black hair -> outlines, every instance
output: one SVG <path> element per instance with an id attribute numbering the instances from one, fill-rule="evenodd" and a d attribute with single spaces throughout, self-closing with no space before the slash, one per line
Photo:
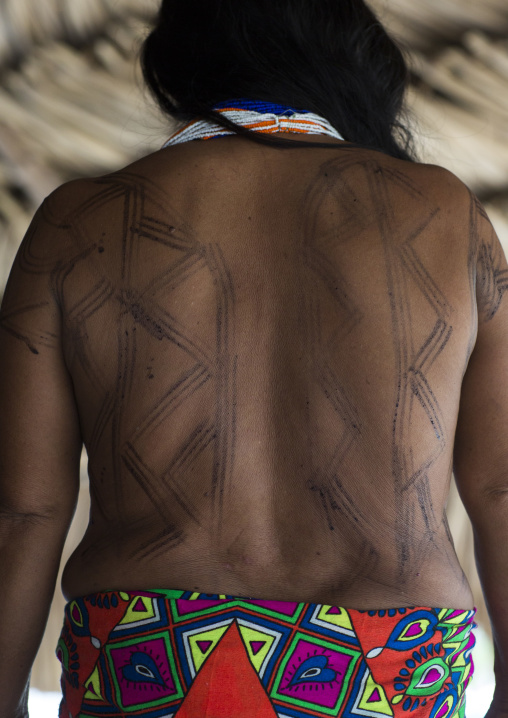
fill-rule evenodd
<path id="1" fill-rule="evenodd" d="M 198 117 L 208 119 L 257 141 L 286 147 L 304 144 L 251 132 L 233 123 L 212 108 L 218 103 L 237 98 L 268 101 L 313 112 L 326 118 L 348 143 L 378 150 L 398 158 L 410 160 L 414 159 L 412 134 L 403 121 L 403 103 L 409 75 L 402 51 L 390 37 L 371 9 L 361 0 L 162 0 L 155 27 L 143 43 L 141 61 L 145 81 L 163 111 L 177 120 L 189 121 Z M 341 143 L 327 147 L 347 147 Z"/>

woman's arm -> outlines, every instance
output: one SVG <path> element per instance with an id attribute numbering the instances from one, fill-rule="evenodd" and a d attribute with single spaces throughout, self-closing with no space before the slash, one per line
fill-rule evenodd
<path id="1" fill-rule="evenodd" d="M 50 223 L 45 220 L 44 204 L 35 217 L 17 255 L 6 290 L 0 315 L 0 701 L 2 717 L 15 718 L 28 716 L 27 699 L 30 670 L 43 634 L 55 586 L 63 544 L 75 509 L 79 487 L 80 431 L 72 384 L 64 362 L 61 337 L 62 319 L 51 281 L 58 262 L 58 252 Z"/>
<path id="2" fill-rule="evenodd" d="M 481 207 L 473 199 L 471 207 L 471 249 L 474 265 L 472 276 L 476 282 L 478 321 L 478 333 L 476 343 L 464 378 L 455 447 L 455 475 L 460 494 L 473 525 L 476 561 L 492 625 L 495 645 L 495 666 L 496 684 L 495 699 L 488 714 L 489 718 L 508 716 L 508 297 L 505 293 L 508 288 L 508 267 L 500 244 Z"/>

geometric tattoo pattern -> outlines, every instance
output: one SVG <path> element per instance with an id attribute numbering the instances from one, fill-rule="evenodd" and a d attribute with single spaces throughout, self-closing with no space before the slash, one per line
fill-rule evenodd
<path id="1" fill-rule="evenodd" d="M 100 439 L 102 426 L 112 412 L 113 451 L 144 492 L 165 521 L 171 523 L 173 512 L 168 513 L 166 507 L 176 505 L 196 526 L 201 522 L 186 494 L 187 477 L 195 462 L 209 445 L 213 446 L 213 456 L 210 495 L 217 525 L 220 525 L 224 493 L 227 489 L 233 462 L 235 411 L 235 382 L 236 360 L 230 349 L 233 326 L 233 286 L 219 246 L 213 243 L 203 245 L 196 241 L 182 222 L 177 229 L 151 217 L 145 190 L 140 190 L 136 177 L 121 176 L 123 209 L 126 223 L 121 281 L 130 289 L 115 299 L 123 304 L 121 340 L 118 348 L 119 368 L 116 395 L 108 398 L 98 419 L 95 437 Z M 166 390 L 158 394 L 126 441 L 119 446 L 116 437 L 125 435 L 122 399 L 127 396 L 132 385 L 137 343 L 141 342 L 170 342 L 180 350 L 180 360 L 174 364 L 181 367 L 174 375 L 166 367 L 164 373 L 168 378 Z M 195 332 L 175 314 L 169 314 L 161 300 L 170 292 L 177 294 L 180 286 L 211 282 L 215 285 L 217 304 L 215 335 L 215 347 L 206 346 L 199 332 Z M 162 471 L 151 464 L 145 452 L 140 449 L 146 441 L 163 443 L 168 434 L 168 426 L 176 424 L 180 419 L 179 411 L 185 402 L 198 401 L 209 389 L 209 385 L 213 385 L 215 416 L 211 421 L 193 427 Z M 132 274 L 136 261 L 142 261 L 143 252 L 155 251 L 156 244 L 164 248 L 164 267 L 160 276 L 149 276 L 137 286 Z M 175 536 L 161 536 L 159 548 Z M 91 203 L 87 211 L 97 213 L 97 203 Z M 121 505 L 121 485 L 119 481 L 117 501 Z M 149 200 L 154 204 L 156 191 L 154 187 Z M 115 474 L 120 477 L 123 468 L 119 465 Z M 168 264 L 167 256 L 172 256 L 172 262 Z"/>
<path id="2" fill-rule="evenodd" d="M 28 233 L 18 259 L 18 268 L 30 276 L 46 275 L 63 312 L 66 361 L 95 402 L 86 434 L 94 515 L 102 514 L 105 524 L 131 527 L 133 493 L 147 516 L 161 520 L 149 540 L 133 548 L 132 557 L 144 561 L 180 546 L 193 531 L 204 527 L 212 542 L 219 542 L 234 487 L 239 358 L 235 334 L 236 281 L 222 251 L 220 237 L 199 235 L 169 204 L 171 198 L 153 182 L 126 171 L 94 181 L 94 193 L 62 218 L 52 217 L 50 200 L 39 215 L 51 227 L 60 256 L 52 256 L 51 246 L 41 253 L 36 247 L 37 222 Z M 454 341 L 453 312 L 441 283 L 435 280 L 425 244 L 442 215 L 407 175 L 387 163 L 358 159 L 357 154 L 344 152 L 340 160 L 324 163 L 302 201 L 301 232 L 295 240 L 297 287 L 292 297 L 302 330 L 294 340 L 306 362 L 304 382 L 311 388 L 301 404 L 306 430 L 302 451 L 301 475 L 329 534 L 351 549 L 358 575 L 372 576 L 382 562 L 368 494 L 349 479 L 362 472 L 358 457 L 372 470 L 376 461 L 370 458 L 369 419 L 355 395 L 359 388 L 349 375 L 348 342 L 369 335 L 368 359 L 378 344 L 390 350 L 394 391 L 385 404 L 383 423 L 390 429 L 383 483 L 389 487 L 386 501 L 398 508 L 387 533 L 396 553 L 399 584 L 436 549 L 436 536 L 447 522 L 433 506 L 434 470 L 451 450 L 452 437 L 440 403 L 442 389 L 436 387 L 439 365 Z M 494 318 L 508 285 L 508 272 L 498 243 L 479 226 L 487 219 L 481 207 L 472 199 L 470 223 L 470 290 L 478 294 L 478 322 Z M 2 316 L 2 328 L 23 341 L 34 354 L 54 345 L 56 338 L 41 325 L 31 332 L 25 316 L 38 313 L 40 306 L 12 301 Z M 377 253 L 376 276 L 388 305 L 381 339 L 374 328 L 366 329 L 365 294 L 370 288 L 368 276 L 358 281 L 359 253 L 374 248 Z M 122 249 L 110 260 L 108 232 L 112 225 Z M 98 341 L 92 349 L 88 337 L 109 332 L 103 359 Z M 206 317 L 203 301 L 192 299 L 199 291 L 210 300 Z M 79 555 L 92 561 L 96 546 L 90 545 Z M 207 501 L 196 500 L 197 480 Z M 104 500 L 105 483 L 115 499 Z M 400 202 L 416 211 L 400 213 Z M 354 272 L 346 265 L 355 252 Z M 136 405 L 135 420 L 127 408 Z M 339 206 L 340 222 L 332 220 Z"/>
<path id="3" fill-rule="evenodd" d="M 403 574 L 406 561 L 411 558 L 411 529 L 414 519 L 414 511 L 418 510 L 424 521 L 430 543 L 442 517 L 434 514 L 430 493 L 429 471 L 449 442 L 440 406 L 429 379 L 429 372 L 449 342 L 453 329 L 450 323 L 451 308 L 444 294 L 434 281 L 418 252 L 418 240 L 439 214 L 438 209 L 431 209 L 423 221 L 420 213 L 415 216 L 413 225 L 400 230 L 391 201 L 390 185 L 396 186 L 405 193 L 407 201 L 423 202 L 424 198 L 418 188 L 412 186 L 406 177 L 397 171 L 371 165 L 367 169 L 372 199 L 375 205 L 385 204 L 385 211 L 378 213 L 380 235 L 385 249 L 385 263 L 391 308 L 394 349 L 396 361 L 396 379 L 397 393 L 393 418 L 392 451 L 393 476 L 396 498 L 400 503 L 397 532 L 399 547 L 399 571 Z M 432 318 L 427 331 L 417 341 L 411 299 L 414 295 L 414 286 L 418 289 L 420 298 L 427 304 Z M 432 441 L 424 441 L 420 428 L 418 438 L 412 431 L 416 412 L 425 415 Z M 417 455 L 419 445 L 428 447 L 421 456 Z M 415 499 L 404 500 L 410 491 Z"/>
<path id="4" fill-rule="evenodd" d="M 372 160 L 361 162 L 352 155 L 351 160 L 332 161 L 321 168 L 321 182 L 316 182 L 309 193 L 308 202 L 305 254 L 305 266 L 328 291 L 329 303 L 335 303 L 335 320 L 331 336 L 322 336 L 319 320 L 324 293 L 318 291 L 307 303 L 308 330 L 314 359 L 315 374 L 330 405 L 343 420 L 344 432 L 330 453 L 332 459 L 328 467 L 324 466 L 322 456 L 313 468 L 310 488 L 320 496 L 330 529 L 346 525 L 359 537 L 365 557 L 366 569 L 372 569 L 377 561 L 377 551 L 369 527 L 370 521 L 340 480 L 348 453 L 364 432 L 364 422 L 332 368 L 331 357 L 339 352 L 342 341 L 365 319 L 351 297 L 356 295 L 341 272 L 340 259 L 347 263 L 347 254 L 340 255 L 333 263 L 330 257 L 343 245 L 347 252 L 361 251 L 362 222 L 371 238 L 377 231 L 386 278 L 386 294 L 389 298 L 396 388 L 392 412 L 392 435 L 391 458 L 395 502 L 398 507 L 395 531 L 400 579 L 409 565 L 424 563 L 426 551 L 432 550 L 434 538 L 443 521 L 443 516 L 435 514 L 432 502 L 430 472 L 449 444 L 444 418 L 432 381 L 432 370 L 449 343 L 453 331 L 451 306 L 422 257 L 419 241 L 425 245 L 428 230 L 439 217 L 439 208 L 432 204 L 425 215 L 426 198 L 405 174 Z M 340 203 L 342 212 L 340 226 L 328 237 L 318 225 L 320 217 L 331 212 Z M 401 195 L 416 207 L 413 219 L 406 217 L 401 227 L 400 214 L 393 205 L 394 196 L 400 201 Z M 350 183 L 351 166 L 363 174 L 360 185 L 369 187 L 369 192 L 356 197 L 354 185 Z M 417 516 L 424 533 L 415 540 L 414 527 Z M 352 214 L 349 218 L 344 211 L 348 206 Z"/>
<path id="5" fill-rule="evenodd" d="M 87 445 L 93 503 L 108 521 L 126 522 L 125 488 L 127 476 L 138 486 L 165 529 L 139 552 L 140 556 L 153 555 L 179 544 L 183 535 L 174 525 L 200 526 L 204 519 L 213 532 L 219 530 L 234 461 L 236 389 L 236 356 L 232 353 L 234 326 L 234 290 L 219 242 L 199 242 L 185 222 L 169 210 L 176 227 L 155 218 L 168 216 L 168 199 L 155 184 L 124 172 L 113 177 L 95 181 L 98 191 L 63 218 L 53 219 L 50 203 L 42 206 L 41 215 L 59 241 L 60 256 L 43 261 L 32 248 L 32 240 L 37 228 L 36 221 L 24 243 L 19 260 L 21 270 L 29 274 L 48 274 L 53 292 L 63 310 L 65 326 L 64 338 L 67 363 L 86 377 L 87 391 L 100 397 L 102 404 L 95 413 L 94 425 L 88 428 Z M 111 366 L 111 349 L 105 362 L 101 362 L 100 346 L 91 347 L 86 337 L 93 323 L 94 329 L 110 326 L 117 342 L 115 377 L 105 376 L 105 366 Z M 16 307 L 2 318 L 2 327 L 24 341 L 33 352 L 53 341 L 38 328 L 38 337 L 24 336 L 16 325 L 34 306 Z M 209 475 L 207 517 L 200 515 L 189 492 L 192 474 L 198 462 L 200 475 Z M 101 498 L 99 468 L 93 463 L 98 449 L 110 456 L 107 480 L 114 483 L 115 500 L 105 503 Z M 121 260 L 115 264 L 109 260 L 108 233 L 112 216 L 123 218 Z M 192 314 L 192 295 L 201 288 L 208 291 L 216 306 L 210 309 L 211 321 Z M 210 407 L 210 411 L 200 413 L 207 418 L 193 426 L 185 425 L 188 403 Z M 145 256 L 161 258 L 159 275 L 142 270 Z M 124 408 L 137 396 L 135 426 Z M 157 391 L 151 390 L 151 380 L 157 376 Z M 171 352 L 160 351 L 163 344 L 171 344 Z M 111 327 L 111 317 L 118 317 L 117 323 Z M 172 363 L 163 360 L 170 354 Z"/>
<path id="6" fill-rule="evenodd" d="M 496 237 L 485 210 L 476 197 L 471 194 L 471 215 L 470 219 L 471 237 L 471 253 L 475 260 L 476 293 L 478 302 L 479 321 L 489 321 L 494 317 L 498 310 L 504 294 L 508 289 L 508 271 L 501 244 Z M 479 226 L 482 222 L 484 226 L 490 227 L 490 232 L 486 234 L 479 231 Z"/>

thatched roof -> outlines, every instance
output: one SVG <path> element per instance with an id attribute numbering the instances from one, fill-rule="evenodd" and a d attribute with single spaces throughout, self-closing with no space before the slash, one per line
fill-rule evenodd
<path id="1" fill-rule="evenodd" d="M 2 0 L 0 7 L 0 63 L 3 64 L 13 58 L 28 53 L 34 44 L 62 39 L 76 44 L 92 41 L 101 33 L 106 23 L 112 19 L 120 19 L 132 16 L 137 17 L 148 17 L 152 15 L 157 4 L 156 0 L 81 0 L 41 0 L 37 4 L 30 0 Z"/>
<path id="2" fill-rule="evenodd" d="M 467 31 L 474 29 L 495 36 L 506 34 L 508 30 L 508 7 L 505 0 L 483 0 L 476 2 L 469 0 L 403 0 L 368 0 L 388 27 L 390 31 L 411 49 L 431 53 L 442 46 L 458 43 Z"/>
<path id="3" fill-rule="evenodd" d="M 141 89 L 141 80 L 135 64 L 140 40 L 146 33 L 155 5 L 147 0 L 41 0 L 37 4 L 27 0 L 0 0 L 0 296 L 3 289 L 11 261 L 35 208 L 49 192 L 64 181 L 79 176 L 110 171 L 159 146 L 168 130 Z"/>
<path id="4" fill-rule="evenodd" d="M 154 0 L 61 0 L 0 0 L 0 295 L 15 250 L 37 203 L 52 189 L 66 179 L 85 174 L 107 172 L 159 146 L 168 128 L 143 93 L 140 76 L 135 64 L 138 49 L 158 2 Z M 414 75 L 410 103 L 418 120 L 422 158 L 451 168 L 484 199 L 499 232 L 508 245 L 508 6 L 505 0 L 482 0 L 482 4 L 463 0 L 372 0 L 383 20 L 410 50 Z"/>

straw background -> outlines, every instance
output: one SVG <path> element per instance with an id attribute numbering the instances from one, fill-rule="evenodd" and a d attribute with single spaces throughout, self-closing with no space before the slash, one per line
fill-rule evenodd
<path id="1" fill-rule="evenodd" d="M 153 0 L 0 0 L 0 297 L 14 256 L 35 208 L 50 191 L 67 179 L 111 171 L 159 147 L 169 130 L 167 121 L 160 117 L 144 91 L 136 61 L 140 41 L 146 33 L 158 2 Z M 508 247 L 508 4 L 502 0 L 372 0 L 383 20 L 408 49 L 413 75 L 409 103 L 415 119 L 421 158 L 450 168 L 474 190 L 485 203 L 504 246 Z M 449 514 L 459 556 L 474 589 L 481 623 L 488 624 L 473 561 L 471 529 L 455 493 L 451 494 Z M 63 601 L 58 588 L 46 636 L 33 673 L 33 684 L 42 689 L 57 689 L 58 665 L 52 656 L 61 624 Z M 86 465 L 82 466 L 82 496 L 66 550 L 67 556 L 83 533 L 88 513 Z"/>

